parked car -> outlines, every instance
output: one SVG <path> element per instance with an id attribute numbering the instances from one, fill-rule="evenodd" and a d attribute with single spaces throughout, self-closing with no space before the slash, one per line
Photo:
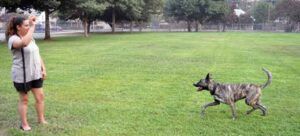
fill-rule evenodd
<path id="1" fill-rule="evenodd" d="M 43 33 L 45 30 L 45 26 L 42 24 L 36 24 L 35 32 L 39 33 Z M 62 28 L 59 26 L 50 26 L 50 31 L 62 31 Z"/>
<path id="2" fill-rule="evenodd" d="M 51 31 L 62 31 L 62 28 L 59 26 L 52 26 L 50 27 Z"/>
<path id="3" fill-rule="evenodd" d="M 40 24 L 36 24 L 35 28 L 35 32 L 39 33 L 43 33 L 45 30 L 45 29 L 44 25 Z"/>

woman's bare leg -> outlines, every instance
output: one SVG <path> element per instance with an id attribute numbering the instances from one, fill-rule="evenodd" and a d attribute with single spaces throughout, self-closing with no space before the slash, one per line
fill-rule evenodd
<path id="1" fill-rule="evenodd" d="M 32 92 L 36 101 L 35 106 L 38 118 L 38 123 L 45 124 L 47 124 L 46 119 L 45 121 L 44 110 L 44 95 L 43 88 L 32 88 Z"/>
<path id="2" fill-rule="evenodd" d="M 19 93 L 19 97 L 18 110 L 20 115 L 21 121 L 21 127 L 25 130 L 29 130 L 31 129 L 27 121 L 27 109 L 28 105 L 27 107 L 28 103 L 28 94 L 23 93 Z"/>

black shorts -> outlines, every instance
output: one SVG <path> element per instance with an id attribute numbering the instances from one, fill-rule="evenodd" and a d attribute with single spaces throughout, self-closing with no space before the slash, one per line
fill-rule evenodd
<path id="1" fill-rule="evenodd" d="M 25 83 L 18 83 L 14 82 L 14 86 L 18 92 L 26 93 L 32 89 L 33 88 L 42 88 L 43 84 L 43 80 L 41 79 L 37 79 L 39 80 L 34 80 L 26 83 L 26 85 L 23 84 Z"/>

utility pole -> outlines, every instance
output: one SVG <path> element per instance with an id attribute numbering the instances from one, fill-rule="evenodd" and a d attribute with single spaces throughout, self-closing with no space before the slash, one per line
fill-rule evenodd
<path id="1" fill-rule="evenodd" d="M 275 0 L 267 0 L 268 4 L 268 18 L 267 22 L 269 23 L 270 22 L 271 10 L 271 3 L 273 7 L 274 6 Z"/>
<path id="2" fill-rule="evenodd" d="M 270 21 L 270 4 L 268 2 L 268 14 L 267 23 L 271 22 Z"/>

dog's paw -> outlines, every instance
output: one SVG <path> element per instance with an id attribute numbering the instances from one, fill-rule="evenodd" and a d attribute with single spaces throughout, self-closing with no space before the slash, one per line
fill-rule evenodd
<path id="1" fill-rule="evenodd" d="M 200 117 L 204 118 L 205 116 L 205 112 L 201 112 L 200 115 Z"/>
<path id="2" fill-rule="evenodd" d="M 266 116 L 268 114 L 266 113 L 262 113 L 261 116 Z"/>

